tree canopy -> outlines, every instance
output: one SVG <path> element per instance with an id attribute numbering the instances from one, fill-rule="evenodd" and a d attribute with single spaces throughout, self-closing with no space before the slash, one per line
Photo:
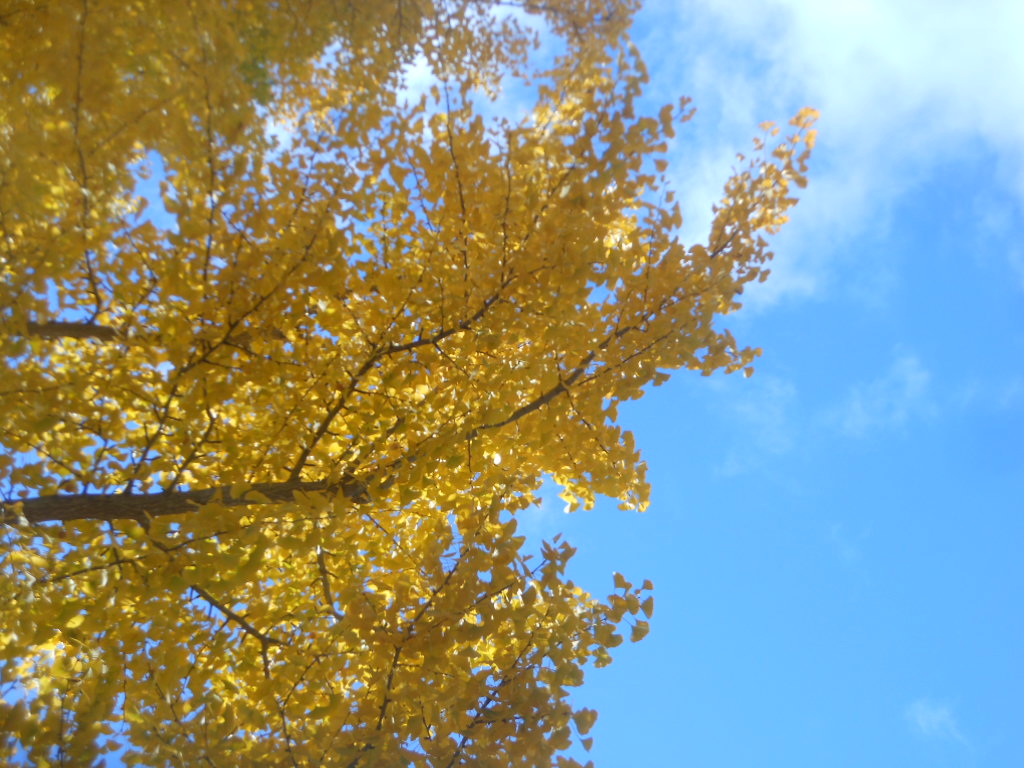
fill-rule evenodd
<path id="1" fill-rule="evenodd" d="M 727 183 L 705 242 L 686 246 L 676 237 L 682 218 L 666 179 L 668 141 L 690 114 L 685 98 L 648 116 L 638 106 L 647 74 L 627 35 L 635 4 L 627 0 L 557 0 L 547 3 L 470 0 L 251 0 L 231 3 L 89 0 L 61 3 L 13 0 L 0 16 L 0 403 L 0 704 L 4 757 L 45 765 L 81 765 L 120 749 L 124 763 L 157 766 L 576 766 L 563 752 L 589 730 L 597 713 L 569 705 L 568 692 L 627 635 L 641 640 L 652 611 L 651 585 L 616 576 L 609 597 L 593 598 L 565 575 L 574 548 L 557 538 L 532 553 L 515 521 L 550 477 L 572 508 L 591 506 L 599 494 L 641 510 L 649 499 L 643 463 L 630 433 L 617 426 L 617 408 L 677 369 L 747 371 L 758 350 L 740 347 L 717 318 L 736 309 L 744 285 L 767 276 L 768 236 L 784 222 L 813 142 L 813 111 L 800 112 L 788 137 L 771 127 Z M 502 108 L 509 92 L 523 108 Z"/>

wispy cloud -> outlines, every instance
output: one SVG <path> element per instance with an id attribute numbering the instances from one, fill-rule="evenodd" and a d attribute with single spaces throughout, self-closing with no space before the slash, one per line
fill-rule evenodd
<path id="1" fill-rule="evenodd" d="M 852 566 L 862 560 L 862 553 L 861 544 L 870 537 L 870 529 L 866 528 L 857 534 L 851 534 L 842 523 L 836 523 L 830 526 L 829 535 L 829 540 L 845 566 Z"/>
<path id="2" fill-rule="evenodd" d="M 723 462 L 717 468 L 722 475 L 731 476 L 741 474 L 761 464 L 766 457 L 783 455 L 793 449 L 796 437 L 792 414 L 796 399 L 796 389 L 792 383 L 782 378 L 765 376 L 746 381 L 729 383 L 742 385 L 737 392 L 728 387 L 728 396 L 734 422 L 738 425 L 739 436 Z"/>
<path id="3" fill-rule="evenodd" d="M 1024 290 L 1024 251 L 1018 248 L 1012 248 L 1007 255 L 1011 268 L 1022 290 Z"/>
<path id="4" fill-rule="evenodd" d="M 1014 409 L 1019 409 L 1024 401 L 1024 376 L 1016 375 L 996 380 L 990 379 L 986 380 L 975 378 L 970 379 L 957 391 L 952 399 L 953 405 L 962 408 L 980 407 L 992 411 L 1006 411 Z"/>
<path id="5" fill-rule="evenodd" d="M 967 746 L 967 740 L 961 732 L 951 709 L 928 698 L 918 698 L 905 708 L 904 715 L 910 726 L 917 734 L 927 738 L 954 741 Z"/>
<path id="6" fill-rule="evenodd" d="M 934 411 L 929 389 L 930 373 L 914 355 L 905 355 L 896 359 L 886 373 L 869 382 L 853 386 L 846 400 L 832 415 L 831 421 L 837 424 L 841 432 L 852 437 L 863 437 L 875 431 L 904 427 L 912 418 L 930 416 Z"/>

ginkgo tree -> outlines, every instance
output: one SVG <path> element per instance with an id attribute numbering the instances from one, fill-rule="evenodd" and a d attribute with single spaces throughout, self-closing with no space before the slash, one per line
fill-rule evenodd
<path id="1" fill-rule="evenodd" d="M 231 3 L 93 0 L 13 0 L 0 9 L 0 399 L 0 717 L 3 759 L 41 765 L 87 765 L 116 749 L 119 762 L 152 766 L 572 766 L 565 752 L 597 716 L 568 702 L 588 666 L 604 666 L 625 634 L 642 639 L 654 604 L 648 590 L 616 575 L 608 598 L 593 598 L 566 577 L 572 546 L 557 539 L 534 551 L 516 531 L 516 516 L 551 478 L 572 508 L 591 506 L 599 494 L 638 510 L 648 503 L 644 467 L 630 433 L 617 426 L 617 408 L 677 369 L 747 371 L 758 350 L 741 348 L 717 318 L 736 309 L 744 285 L 767 276 L 768 244 L 804 183 L 814 112 L 800 112 L 788 137 L 771 127 L 725 185 L 706 242 L 686 246 L 676 237 L 682 218 L 666 179 L 667 142 L 690 114 L 685 99 L 648 116 L 639 110 L 645 67 L 626 36 L 636 5 L 628 0 L 553 0 L 544 3 L 473 0 L 243 0 Z M 507 93 L 529 106 L 518 113 L 499 105 Z"/>

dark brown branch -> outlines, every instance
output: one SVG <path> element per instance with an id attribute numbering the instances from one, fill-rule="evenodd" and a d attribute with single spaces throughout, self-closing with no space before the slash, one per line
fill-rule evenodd
<path id="1" fill-rule="evenodd" d="M 316 446 L 330 428 L 334 420 L 346 405 L 351 394 L 355 390 L 363 376 L 372 368 L 379 356 L 374 352 L 352 377 L 347 388 L 338 398 L 337 402 L 333 404 L 317 427 L 312 438 L 308 444 L 304 446 L 298 457 L 288 478 L 288 482 L 298 482 L 309 458 Z"/>
<path id="2" fill-rule="evenodd" d="M 472 432 L 470 436 L 475 436 L 478 432 L 487 429 L 496 429 L 517 421 L 532 412 L 547 404 L 563 393 L 583 375 L 587 368 L 596 356 L 596 352 L 592 350 L 581 362 L 570 375 L 528 403 L 520 407 L 507 418 L 495 423 L 485 424 Z"/>
<path id="3" fill-rule="evenodd" d="M 163 342 L 158 334 L 148 333 L 128 335 L 119 329 L 90 322 L 60 321 L 50 321 L 42 323 L 32 322 L 27 323 L 27 335 L 50 339 L 72 338 L 77 339 L 94 339 L 102 341 L 110 341 L 119 340 L 134 344 L 158 344 Z M 228 336 L 210 345 L 203 358 L 188 365 L 189 370 L 200 362 L 205 362 L 210 352 L 225 344 L 247 350 L 244 346 L 256 335 L 261 335 L 282 341 L 287 340 L 287 336 L 279 329 L 274 327 L 247 329 L 237 334 L 231 333 L 251 311 L 242 318 L 230 324 Z"/>
<path id="4" fill-rule="evenodd" d="M 119 331 L 110 327 L 88 322 L 49 321 L 42 323 L 28 322 L 27 331 L 29 335 L 52 339 L 64 338 L 93 339 L 108 341 L 117 339 L 120 335 Z"/>
<path id="5" fill-rule="evenodd" d="M 394 681 L 394 675 L 404 646 L 400 644 L 395 646 L 395 649 L 389 671 L 386 680 L 384 696 L 379 713 L 376 728 L 378 731 L 382 730 L 385 717 L 391 701 L 391 697 Z"/>
<path id="6" fill-rule="evenodd" d="M 332 616 L 339 621 L 343 621 L 344 617 L 335 609 L 335 603 L 330 584 L 330 573 L 327 567 L 325 555 L 323 549 L 318 546 L 317 553 L 317 562 L 321 586 L 325 603 Z"/>
<path id="7" fill-rule="evenodd" d="M 352 377 L 346 389 L 328 411 L 317 427 L 310 442 L 304 446 L 291 471 L 288 481 L 298 481 L 306 463 L 316 446 L 330 428 L 334 420 L 345 406 L 352 393 L 357 391 L 358 384 L 369 371 L 382 360 L 391 355 L 412 350 L 429 345 L 434 345 L 454 334 L 469 330 L 474 323 L 480 320 L 499 299 L 502 291 L 511 281 L 510 277 L 502 283 L 497 292 L 486 299 L 477 311 L 454 327 L 441 330 L 429 337 L 423 337 L 401 344 L 392 344 L 383 348 L 376 347 Z"/>
<path id="8" fill-rule="evenodd" d="M 259 641 L 264 651 L 268 645 L 285 645 L 284 641 L 267 634 L 261 632 L 244 618 L 233 611 L 203 588 L 194 584 L 189 584 L 190 589 L 229 619 L 234 622 L 248 635 L 253 637 Z"/>
<path id="9" fill-rule="evenodd" d="M 370 498 L 365 484 L 349 474 L 340 482 L 330 483 L 322 481 L 262 483 L 254 484 L 235 494 L 229 486 L 183 491 L 171 491 L 153 494 L 103 494 L 91 493 L 44 496 L 23 500 L 21 513 L 30 524 L 79 520 L 131 520 L 144 521 L 150 518 L 195 512 L 207 503 L 218 502 L 225 506 L 242 506 L 293 501 L 296 494 L 314 492 L 333 494 L 339 493 L 359 504 L 368 503 Z M 0 519 L 15 518 L 14 508 L 17 502 L 0 502 Z"/>

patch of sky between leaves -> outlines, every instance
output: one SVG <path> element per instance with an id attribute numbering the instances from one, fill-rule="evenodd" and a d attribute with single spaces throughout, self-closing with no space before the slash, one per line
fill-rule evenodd
<path id="1" fill-rule="evenodd" d="M 143 221 L 148 221 L 158 228 L 178 232 L 177 219 L 171 215 L 164 204 L 160 185 L 168 178 L 163 158 L 159 152 L 150 149 L 143 158 L 129 165 L 129 169 L 135 180 L 134 195 L 144 200 L 146 205 L 141 217 Z"/>
<path id="2" fill-rule="evenodd" d="M 502 78 L 496 98 L 492 98 L 480 89 L 473 89 L 473 95 L 481 98 L 475 103 L 476 111 L 488 123 L 495 124 L 505 119 L 513 125 L 528 118 L 537 93 L 536 85 L 528 86 L 520 80 L 506 75 Z M 506 21 L 515 21 L 526 34 L 533 34 L 537 36 L 538 48 L 530 53 L 531 69 L 542 70 L 551 68 L 562 47 L 557 38 L 539 15 L 527 13 L 523 8 L 509 5 L 494 7 L 488 10 L 496 25 Z M 419 52 L 404 69 L 401 77 L 402 85 L 398 92 L 399 103 L 413 104 L 435 87 L 443 90 L 445 83 L 431 68 L 425 56 Z"/>

